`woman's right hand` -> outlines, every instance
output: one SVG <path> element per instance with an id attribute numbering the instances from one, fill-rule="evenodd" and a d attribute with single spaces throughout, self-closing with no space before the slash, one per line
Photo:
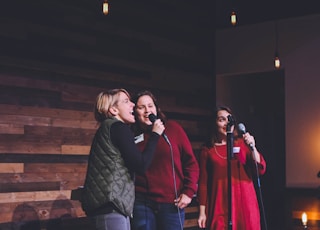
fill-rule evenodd
<path id="1" fill-rule="evenodd" d="M 204 214 L 200 214 L 198 220 L 199 229 L 200 228 L 206 228 L 206 215 Z"/>
<path id="2" fill-rule="evenodd" d="M 204 205 L 199 205 L 199 215 L 198 222 L 199 228 L 206 228 L 206 211 L 205 213 L 206 206 Z"/>

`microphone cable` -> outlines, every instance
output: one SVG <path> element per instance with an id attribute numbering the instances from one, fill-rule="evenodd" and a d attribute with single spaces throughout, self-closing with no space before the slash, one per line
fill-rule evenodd
<path id="1" fill-rule="evenodd" d="M 261 209 L 264 226 L 264 230 L 267 230 L 267 224 L 266 219 L 265 212 L 262 195 L 261 187 L 260 182 L 260 178 L 259 174 L 258 165 L 254 154 L 254 150 L 253 148 L 254 146 L 250 144 L 249 147 L 252 154 L 252 157 L 255 164 L 256 173 L 257 181 L 257 185 L 259 194 L 258 194 L 260 206 Z M 244 124 L 243 123 L 239 123 L 238 125 L 238 129 L 242 135 L 246 133 L 246 129 Z"/>
<path id="2" fill-rule="evenodd" d="M 263 220 L 264 226 L 264 230 L 268 230 L 267 225 L 265 211 L 263 201 L 261 188 L 259 172 L 258 167 L 257 161 L 256 160 L 252 149 L 251 149 L 253 157 L 253 158 L 255 165 L 257 179 L 257 183 L 259 195 L 259 198 L 261 209 Z"/>
<path id="3" fill-rule="evenodd" d="M 178 199 L 178 193 L 177 188 L 176 177 L 174 163 L 173 149 L 171 143 L 165 133 L 163 133 L 162 136 L 165 140 L 169 146 L 170 150 L 171 159 L 172 167 L 173 180 L 174 186 L 175 199 Z M 180 224 L 181 230 L 183 230 L 183 224 L 181 220 L 181 214 L 180 209 L 177 205 L 178 216 Z M 157 118 L 153 113 L 150 113 L 148 117 L 151 122 L 154 123 Z"/>
<path id="4" fill-rule="evenodd" d="M 179 198 L 178 197 L 177 185 L 176 180 L 174 165 L 173 149 L 171 144 L 167 137 L 166 139 L 165 137 L 165 141 L 168 143 L 170 150 L 171 161 L 172 167 L 173 179 L 174 187 L 175 199 Z M 178 216 L 180 224 L 180 226 L 181 230 L 183 230 L 183 226 L 180 209 L 177 205 Z M 145 216 L 147 220 L 148 218 L 147 211 L 147 207 L 145 210 Z M 149 183 L 146 177 L 147 189 L 148 191 L 149 189 Z M 144 200 L 145 206 L 147 206 L 147 201 L 146 199 Z"/>
<path id="5" fill-rule="evenodd" d="M 166 138 L 166 142 L 167 142 L 170 148 L 171 160 L 172 164 L 172 168 L 173 180 L 174 186 L 175 198 L 178 199 L 178 195 L 176 179 L 175 173 L 174 162 L 173 151 L 172 146 L 169 140 L 167 139 L 169 138 Z M 183 230 L 183 224 L 181 218 L 181 214 L 180 209 L 177 205 L 178 216 L 180 224 L 181 230 Z"/>

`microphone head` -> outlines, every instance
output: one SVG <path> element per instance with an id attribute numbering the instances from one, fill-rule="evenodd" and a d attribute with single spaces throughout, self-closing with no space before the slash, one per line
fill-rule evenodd
<path id="1" fill-rule="evenodd" d="M 241 134 L 245 134 L 246 133 L 246 129 L 244 124 L 243 123 L 239 123 L 238 126 L 238 128 Z"/>
<path id="2" fill-rule="evenodd" d="M 230 125 L 234 125 L 234 120 L 232 116 L 232 115 L 229 114 L 227 117 L 228 118 L 228 122 Z"/>
<path id="3" fill-rule="evenodd" d="M 151 122 L 154 123 L 157 118 L 156 115 L 155 116 L 152 112 L 151 115 L 150 113 L 148 117 Z"/>

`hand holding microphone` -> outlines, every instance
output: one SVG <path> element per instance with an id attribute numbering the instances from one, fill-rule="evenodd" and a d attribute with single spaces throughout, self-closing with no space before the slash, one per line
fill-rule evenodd
<path id="1" fill-rule="evenodd" d="M 163 136 L 163 137 L 170 146 L 170 142 L 168 138 L 164 132 L 165 127 L 164 126 L 161 120 L 159 119 L 157 119 L 156 115 L 155 115 L 152 113 L 148 115 L 149 119 L 153 124 L 152 132 L 153 131 L 158 133 L 158 134 Z"/>
<path id="2" fill-rule="evenodd" d="M 243 123 L 239 123 L 238 125 L 238 129 L 243 136 L 243 138 L 245 142 L 250 148 L 251 151 L 253 155 L 253 157 L 256 162 L 260 162 L 260 156 L 256 148 L 255 147 L 255 141 L 254 137 L 247 132 L 245 127 Z"/>
<path id="3" fill-rule="evenodd" d="M 154 114 L 150 113 L 149 116 L 148 115 L 149 119 L 152 123 L 153 124 L 152 131 L 158 133 L 160 135 L 162 135 L 164 131 L 165 128 L 161 120 L 157 118 Z"/>
<path id="4" fill-rule="evenodd" d="M 240 132 L 240 135 L 241 133 L 245 142 L 250 148 L 252 150 L 254 150 L 255 145 L 255 141 L 254 137 L 247 132 L 244 124 L 243 123 L 239 123 L 238 126 L 238 128 Z"/>

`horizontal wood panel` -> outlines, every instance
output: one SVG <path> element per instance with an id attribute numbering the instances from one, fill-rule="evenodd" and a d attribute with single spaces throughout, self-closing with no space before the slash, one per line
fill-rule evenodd
<path id="1" fill-rule="evenodd" d="M 53 154 L 47 155 L 49 154 L 38 154 L 34 155 L 17 153 L 13 154 L 4 153 L 0 153 L 0 161 L 4 163 L 56 163 L 62 163 L 66 164 L 71 163 L 87 163 L 88 157 L 83 155 L 71 155 Z"/>
<path id="2" fill-rule="evenodd" d="M 61 145 L 56 143 L 48 143 L 30 142 L 11 140 L 12 141 L 6 140 L 5 142 L 0 140 L 0 153 L 13 153 L 36 154 L 61 154 Z"/>
<path id="3" fill-rule="evenodd" d="M 60 182 L 56 182 L 38 182 L 18 183 L 7 183 L 1 182 L 0 185 L 0 193 L 18 192 L 22 192 L 41 191 L 49 191 L 60 190 Z"/>
<path id="4" fill-rule="evenodd" d="M 37 182 L 41 183 L 48 182 L 58 182 L 63 184 L 67 184 L 75 182 L 77 182 L 76 185 L 71 188 L 67 189 L 61 189 L 64 190 L 68 190 L 76 188 L 79 186 L 83 185 L 84 180 L 85 176 L 85 170 L 81 169 L 81 172 L 56 172 L 59 170 L 55 170 L 52 172 L 43 172 L 42 170 L 40 174 L 39 171 L 34 172 L 16 173 L 0 173 L 0 179 L 1 183 L 6 183 L 10 184 L 15 183 L 26 183 Z M 68 164 L 66 164 L 65 167 L 68 167 Z M 76 165 L 71 165 L 72 168 Z"/>
<path id="5" fill-rule="evenodd" d="M 24 164 L 22 163 L 0 163 L 0 176 L 3 173 L 20 173 L 24 172 Z"/>
<path id="6" fill-rule="evenodd" d="M 90 146 L 80 145 L 61 145 L 60 140 L 59 143 L 52 142 L 54 141 L 40 143 L 35 141 L 36 142 L 29 142 L 17 140 L 10 138 L 5 138 L 5 140 L 4 141 L 0 141 L 0 153 L 8 153 L 15 154 L 15 153 L 19 154 L 23 153 L 24 154 L 52 154 L 57 155 L 55 154 L 68 155 L 88 155 L 89 153 Z"/>
<path id="7" fill-rule="evenodd" d="M 199 211 L 199 206 L 195 205 L 197 206 L 188 206 L 185 210 L 186 215 L 188 213 L 198 213 Z"/>
<path id="8" fill-rule="evenodd" d="M 137 78 L 142 72 L 135 71 L 133 68 L 126 68 L 122 66 L 116 66 L 117 64 L 113 67 L 107 64 L 115 62 L 113 57 L 108 58 L 104 56 L 98 56 L 99 61 L 105 68 L 99 72 L 95 66 L 88 67 L 85 63 L 81 63 L 77 66 L 72 66 L 63 64 L 49 63 L 26 59 L 20 59 L 18 63 L 12 63 L 5 57 L 0 57 L 2 68 L 6 70 L 5 74 L 9 75 L 13 74 L 20 75 L 22 71 L 29 78 L 36 79 L 41 79 L 45 76 L 55 81 L 58 81 L 66 83 L 71 83 L 75 82 L 79 85 L 95 87 L 97 92 L 111 88 L 125 88 L 140 87 L 147 88 L 151 87 L 150 82 Z M 83 56 L 84 59 L 88 56 L 80 52 L 76 56 Z M 81 97 L 91 98 L 90 95 L 82 95 Z M 136 65 L 129 64 L 131 65 L 137 68 Z M 88 87 L 89 93 L 92 91 Z M 128 64 L 128 61 L 123 62 Z M 94 56 L 96 54 L 90 54 Z M 137 75 L 135 76 L 129 76 L 131 75 Z"/>
<path id="9" fill-rule="evenodd" d="M 24 126 L 21 124 L 4 124 L 0 123 L 0 134 L 24 134 Z M 3 122 L 5 121 L 0 121 Z"/>
<path id="10" fill-rule="evenodd" d="M 4 193 L 0 193 L 0 204 L 2 203 L 17 202 L 21 202 L 40 201 L 45 201 L 54 200 L 58 198 L 56 197 L 63 197 L 66 199 L 70 199 L 71 194 L 71 190 L 61 190 L 57 191 L 45 191 L 25 192 L 16 192 Z"/>
<path id="11" fill-rule="evenodd" d="M 62 145 L 61 150 L 61 154 L 66 155 L 89 155 L 91 146 L 77 145 Z"/>
<path id="12" fill-rule="evenodd" d="M 77 145 L 90 146 L 94 135 L 96 131 L 95 129 L 74 128 L 56 127 L 51 127 L 39 126 L 33 125 L 35 126 L 25 126 L 25 133 L 24 140 L 30 142 L 34 141 L 36 142 L 40 140 L 44 143 L 50 142 L 55 143 L 61 143 L 61 145 L 72 146 L 76 147 Z"/>
<path id="13" fill-rule="evenodd" d="M 25 168 L 24 172 L 27 173 L 45 173 L 49 172 L 51 173 L 55 172 L 60 173 L 64 172 L 65 173 L 81 173 L 86 172 L 87 168 L 87 164 L 85 163 L 71 163 L 67 164 L 61 163 L 48 164 L 42 163 L 25 163 Z"/>
<path id="14" fill-rule="evenodd" d="M 52 123 L 52 119 L 48 117 L 30 116 L 12 115 L 0 115 L 1 122 L 6 123 L 22 125 L 41 125 L 45 126 Z"/>
<path id="15" fill-rule="evenodd" d="M 198 218 L 193 218 L 195 219 L 186 219 L 184 223 L 184 228 L 197 227 L 198 227 L 198 221 L 197 223 L 198 219 Z"/>
<path id="16" fill-rule="evenodd" d="M 38 126 L 44 126 L 63 127 L 76 128 L 81 129 L 79 128 L 86 129 L 91 129 L 95 130 L 97 126 L 96 127 L 96 123 L 97 122 L 92 119 L 88 121 L 84 120 L 77 120 L 69 118 L 67 119 L 56 119 L 48 117 L 40 116 L 38 116 L 43 114 L 41 113 L 36 116 L 20 115 L 0 115 L 1 123 L 6 124 L 6 123 L 18 125 L 23 126 L 21 125 Z M 41 111 L 45 113 L 45 108 Z"/>
<path id="17" fill-rule="evenodd" d="M 71 120 L 71 119 L 75 120 L 86 121 L 86 120 L 93 121 L 94 119 L 92 111 L 88 112 L 86 112 L 75 110 L 58 109 L 52 108 L 40 107 L 26 106 L 16 105 L 4 104 L 0 104 L 0 114 L 4 114 L 3 119 L 7 115 L 9 120 L 10 118 L 12 122 L 14 121 L 13 117 L 15 116 L 19 116 L 34 117 L 46 118 L 46 119 L 50 118 L 51 120 L 50 121 L 56 118 L 67 120 Z M 52 123 L 46 122 L 46 124 L 50 124 Z M 17 124 L 20 121 L 16 121 Z"/>

